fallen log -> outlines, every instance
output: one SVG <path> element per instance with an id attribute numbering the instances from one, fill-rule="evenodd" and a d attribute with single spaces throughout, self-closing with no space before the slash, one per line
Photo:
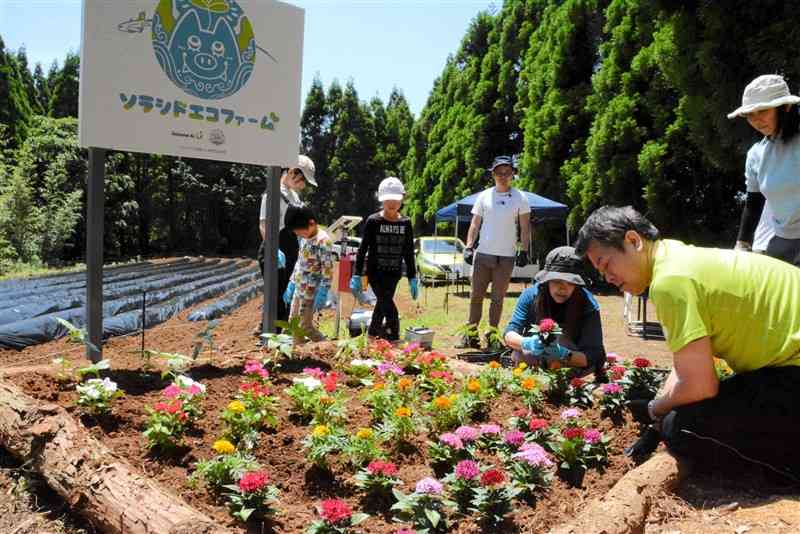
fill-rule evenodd
<path id="1" fill-rule="evenodd" d="M 113 534 L 230 534 L 229 530 L 218 525 L 214 521 L 139 473 L 125 461 L 115 456 L 110 449 L 95 439 L 61 407 L 38 401 L 26 395 L 17 387 L 0 381 L 0 445 L 21 461 L 28 462 L 41 475 L 51 488 L 64 498 L 73 511 L 83 516 L 101 531 Z"/>
<path id="2" fill-rule="evenodd" d="M 663 452 L 655 455 L 643 464 L 624 475 L 604 496 L 591 502 L 576 518 L 565 524 L 551 530 L 549 534 L 640 534 L 644 533 L 645 523 L 653 500 L 661 491 L 672 491 L 688 473 L 688 466 L 667 452 Z"/>

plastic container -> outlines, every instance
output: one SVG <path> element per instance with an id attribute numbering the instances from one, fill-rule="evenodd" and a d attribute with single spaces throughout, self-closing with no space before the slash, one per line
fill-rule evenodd
<path id="1" fill-rule="evenodd" d="M 416 342 L 426 349 L 431 349 L 434 337 L 434 330 L 424 327 L 410 327 L 405 330 L 405 341 L 411 343 Z"/>

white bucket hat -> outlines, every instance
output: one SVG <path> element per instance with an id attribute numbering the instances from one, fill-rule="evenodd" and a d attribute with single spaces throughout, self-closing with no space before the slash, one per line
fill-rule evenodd
<path id="1" fill-rule="evenodd" d="M 405 194 L 405 189 L 401 181 L 396 177 L 388 177 L 381 182 L 378 189 L 378 200 L 382 202 L 386 200 L 402 200 Z"/>
<path id="2" fill-rule="evenodd" d="M 789 90 L 788 86 L 782 76 L 778 75 L 763 75 L 758 77 L 746 86 L 742 98 L 742 105 L 726 116 L 730 119 L 741 116 L 751 112 L 772 108 L 787 104 L 795 104 L 800 103 L 800 97 L 791 94 Z"/>
<path id="3" fill-rule="evenodd" d="M 308 157 L 304 155 L 299 155 L 297 168 L 301 171 L 306 181 L 311 185 L 315 187 L 318 185 L 315 179 L 315 166 L 312 160 Z"/>

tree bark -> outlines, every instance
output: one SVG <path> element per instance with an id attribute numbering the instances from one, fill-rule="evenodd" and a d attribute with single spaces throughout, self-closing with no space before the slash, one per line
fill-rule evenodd
<path id="1" fill-rule="evenodd" d="M 230 532 L 141 474 L 93 437 L 62 408 L 56 405 L 43 403 L 26 395 L 17 387 L 0 381 L 0 445 L 20 460 L 27 461 L 70 506 L 73 511 L 84 516 L 101 531 L 113 534 L 230 534 Z"/>
<path id="2" fill-rule="evenodd" d="M 646 462 L 629 472 L 614 485 L 605 496 L 592 502 L 574 519 L 568 523 L 550 530 L 550 534 L 640 534 L 644 532 L 645 523 L 653 500 L 662 491 L 672 491 L 688 473 L 688 465 L 679 462 L 677 458 L 666 452 L 662 452 L 655 455 Z"/>

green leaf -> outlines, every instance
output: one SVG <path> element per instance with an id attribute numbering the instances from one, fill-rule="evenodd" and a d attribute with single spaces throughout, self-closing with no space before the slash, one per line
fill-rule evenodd
<path id="1" fill-rule="evenodd" d="M 425 509 L 424 512 L 429 521 L 434 528 L 437 527 L 441 519 L 441 515 L 436 510 Z"/>

